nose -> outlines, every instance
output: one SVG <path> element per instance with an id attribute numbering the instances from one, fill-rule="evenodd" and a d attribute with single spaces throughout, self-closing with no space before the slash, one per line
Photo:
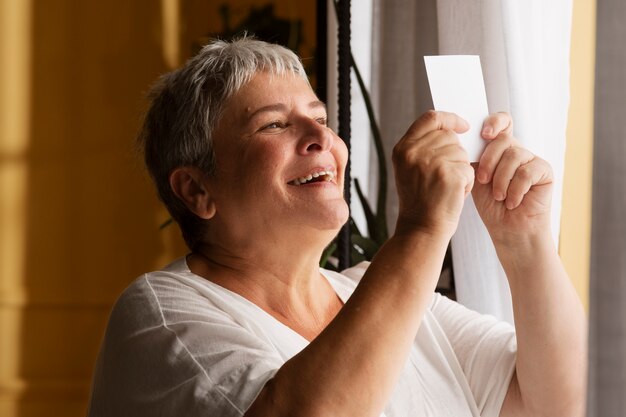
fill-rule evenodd
<path id="1" fill-rule="evenodd" d="M 307 155 L 316 152 L 321 152 L 330 150 L 332 147 L 334 138 L 332 130 L 325 125 L 321 124 L 316 120 L 308 119 L 310 120 L 303 121 L 304 125 L 298 147 L 298 151 L 300 154 Z"/>

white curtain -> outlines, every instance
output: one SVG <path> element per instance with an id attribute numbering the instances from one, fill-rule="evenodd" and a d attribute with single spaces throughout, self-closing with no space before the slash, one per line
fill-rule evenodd
<path id="1" fill-rule="evenodd" d="M 524 146 L 551 163 L 556 179 L 552 218 L 553 234 L 557 242 L 559 229 L 569 86 L 569 47 L 572 0 L 481 0 L 424 0 L 417 2 L 410 0 L 376 0 L 375 5 L 375 42 L 374 81 L 388 154 L 393 145 L 415 117 L 432 106 L 423 68 L 423 54 L 480 54 L 490 111 L 509 111 L 514 118 L 514 133 Z M 492 244 L 470 198 L 468 198 L 461 219 L 460 226 L 452 241 L 453 263 L 458 300 L 470 308 L 513 322 L 508 285 Z M 389 212 L 397 215 L 397 200 L 391 199 Z"/>

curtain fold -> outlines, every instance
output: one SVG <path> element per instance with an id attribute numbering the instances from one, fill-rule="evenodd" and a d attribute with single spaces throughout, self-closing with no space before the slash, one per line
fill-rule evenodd
<path id="1" fill-rule="evenodd" d="M 428 0 L 417 2 L 406 0 L 375 0 L 375 56 L 380 59 L 374 62 L 374 88 L 379 107 L 380 123 L 388 151 L 417 116 L 433 106 L 424 73 L 423 54 L 475 54 L 481 57 L 490 111 L 509 111 L 513 117 L 515 134 L 522 144 L 552 164 L 556 179 L 552 218 L 553 234 L 556 242 L 559 229 L 569 86 L 569 42 L 571 27 L 572 0 L 527 0 L 523 2 L 512 0 Z M 452 241 L 453 263 L 458 300 L 470 308 L 513 322 L 508 284 L 489 238 L 470 198 L 466 202 L 458 230 Z M 394 223 L 397 213 L 397 200 L 391 199 L 389 203 L 390 222 Z"/>
<path id="2" fill-rule="evenodd" d="M 379 122 L 389 172 L 387 209 L 389 230 L 393 232 L 398 212 L 398 204 L 394 178 L 392 174 L 391 154 L 393 147 L 409 126 L 419 115 L 432 107 L 432 103 L 423 60 L 423 55 L 436 55 L 438 51 L 436 0 L 424 0 L 419 2 L 403 0 L 374 0 L 373 25 L 372 82 L 372 99 Z M 371 181 L 370 195 L 376 195 Z M 377 165 L 371 162 L 372 168 Z"/>
<path id="3" fill-rule="evenodd" d="M 621 417 L 626 415 L 626 318 L 626 224 L 624 217 L 626 210 L 626 136 L 624 132 L 624 118 L 626 114 L 626 50 L 623 43 L 626 39 L 626 4 L 621 0 L 598 0 L 597 11 L 596 67 L 593 180 L 592 222 L 590 289 L 590 357 L 588 417 Z"/>

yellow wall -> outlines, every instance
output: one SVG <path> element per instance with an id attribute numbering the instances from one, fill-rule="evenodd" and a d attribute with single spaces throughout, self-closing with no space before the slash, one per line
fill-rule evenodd
<path id="1" fill-rule="evenodd" d="M 159 259 L 172 258 L 175 245 L 169 237 L 176 229 L 161 233 L 157 226 L 166 218 L 130 147 L 140 120 L 143 91 L 166 68 L 162 54 L 162 21 L 159 3 L 152 0 L 87 2 L 78 0 L 32 1 L 0 0 L 0 394 L 0 416 L 84 416 L 92 369 L 108 312 L 116 296 L 136 275 L 158 265 Z"/>
<path id="2" fill-rule="evenodd" d="M 84 416 L 93 366 L 108 314 L 116 297 L 137 275 L 162 265 L 186 252 L 175 225 L 161 232 L 157 227 L 169 217 L 158 202 L 132 146 L 145 107 L 144 94 L 158 75 L 177 66 L 192 53 L 194 43 L 209 32 L 221 29 L 221 18 L 214 10 L 222 3 L 203 0 L 0 0 L 0 417 L 55 416 Z M 282 17 L 314 16 L 314 1 L 299 3 L 281 0 L 274 11 Z M 243 4 L 241 0 L 233 10 L 233 23 L 237 23 Z M 304 32 L 309 42 L 315 41 L 310 26 Z M 246 0 L 246 5 L 264 3 L 260 0 Z"/>
<path id="3" fill-rule="evenodd" d="M 567 146 L 565 160 L 565 172 L 563 194 L 563 205 L 560 242 L 560 254 L 567 270 L 584 304 L 588 309 L 591 217 L 594 96 L 595 56 L 596 0 L 574 0 L 571 46 L 571 96 L 567 134 Z"/>

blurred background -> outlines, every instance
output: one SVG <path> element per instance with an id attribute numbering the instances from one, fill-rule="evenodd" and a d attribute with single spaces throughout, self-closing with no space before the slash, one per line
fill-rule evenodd
<path id="1" fill-rule="evenodd" d="M 133 146 L 146 104 L 145 93 L 159 75 L 181 65 L 207 38 L 219 34 L 224 37 L 246 28 L 260 37 L 281 42 L 298 51 L 320 95 L 334 97 L 328 69 L 333 64 L 333 19 L 326 0 L 259 0 L 131 0 L 85 1 L 81 0 L 0 0 L 0 417 L 85 416 L 92 371 L 110 308 L 120 292 L 141 273 L 158 268 L 186 252 L 176 226 L 159 228 L 170 217 L 158 201 Z M 597 9 L 601 0 L 573 0 L 570 60 L 570 92 L 559 251 L 585 306 L 589 307 L 589 280 L 591 264 L 592 197 Z M 370 84 L 369 62 L 377 44 L 370 21 L 381 11 L 380 1 L 367 1 L 366 20 L 353 19 L 353 49 Z M 362 162 L 354 168 L 365 189 L 370 189 L 368 169 L 371 155 L 357 144 L 354 152 Z M 354 118 L 363 117 L 363 109 L 356 109 Z"/>
<path id="2" fill-rule="evenodd" d="M 176 227 L 158 228 L 169 217 L 158 201 L 133 146 L 145 106 L 144 94 L 159 75 L 182 64 L 210 34 L 227 33 L 252 15 L 257 26 L 263 18 L 276 27 L 276 33 L 290 35 L 288 21 L 295 21 L 295 33 L 291 34 L 303 56 L 311 58 L 315 52 L 315 1 L 294 5 L 287 1 L 242 1 L 232 2 L 133 0 L 90 1 L 74 0 L 1 0 L 0 9 L 0 416 L 84 416 L 92 369 L 111 305 L 123 288 L 144 271 L 154 269 L 186 252 Z"/>

